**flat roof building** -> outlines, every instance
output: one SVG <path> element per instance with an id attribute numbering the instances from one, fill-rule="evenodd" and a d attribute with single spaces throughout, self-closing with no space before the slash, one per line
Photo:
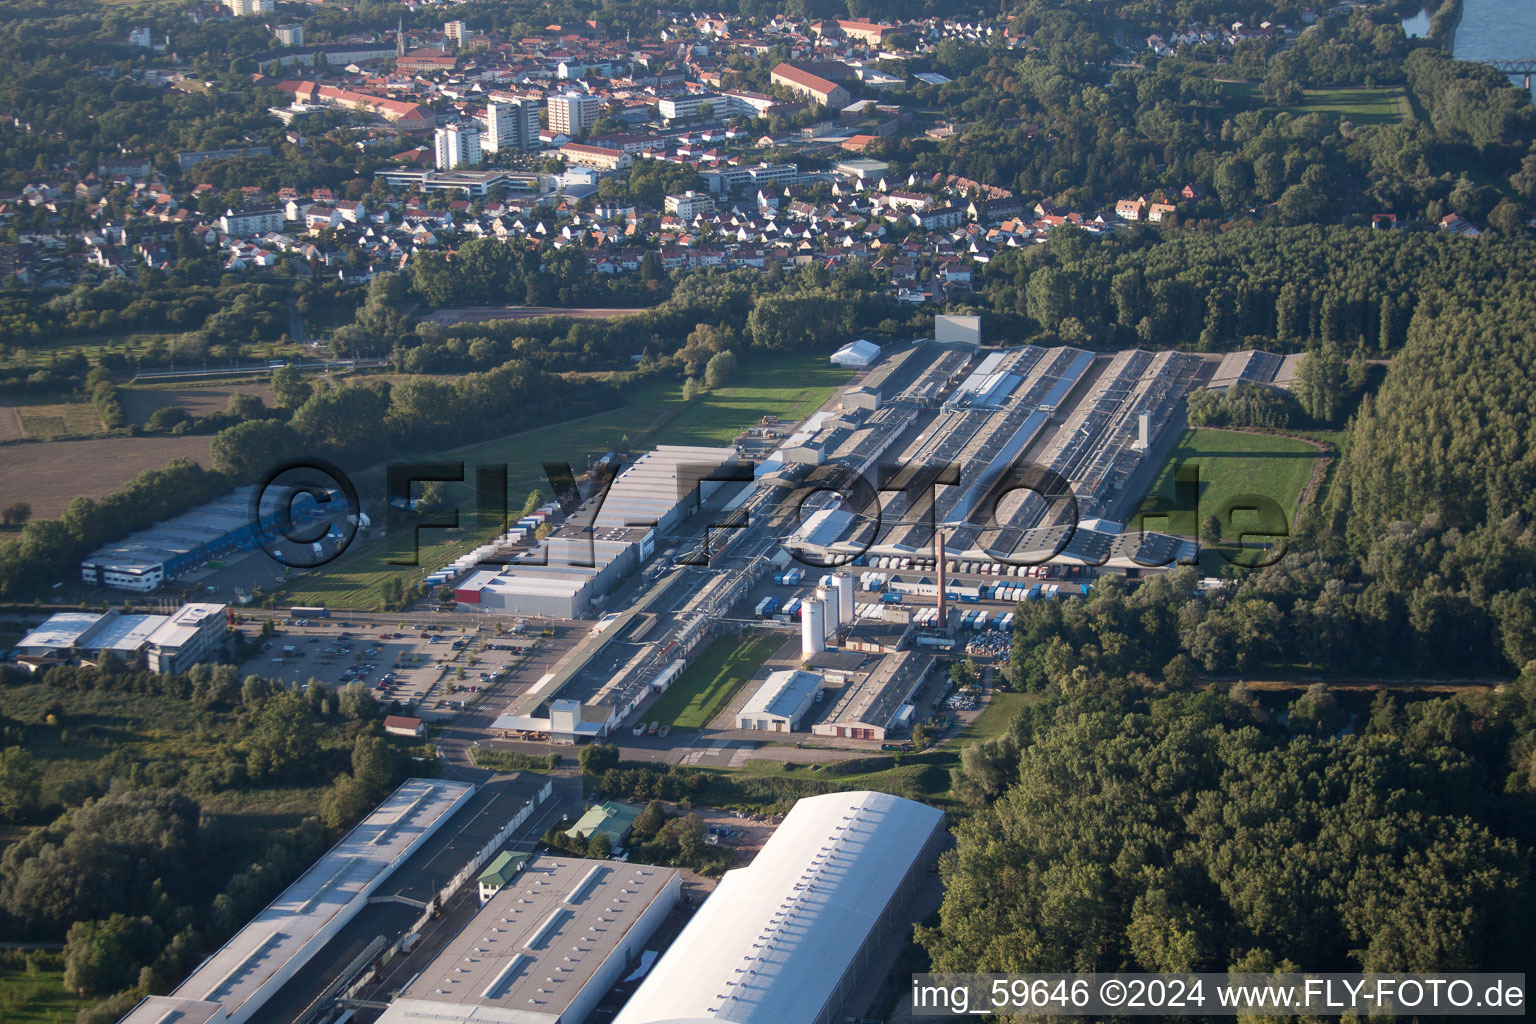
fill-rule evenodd
<path id="1" fill-rule="evenodd" d="M 184 605 L 172 615 L 125 614 L 115 608 L 104 613 L 86 612 L 58 612 L 17 642 L 16 652 L 23 664 L 55 663 L 77 659 L 94 663 L 109 651 L 129 666 L 146 665 L 151 671 L 180 673 L 196 664 L 222 654 L 227 608 L 225 604 L 196 603 Z"/>
<path id="2" fill-rule="evenodd" d="M 107 616 L 101 613 L 81 612 L 57 612 L 19 640 L 15 649 L 20 656 L 43 657 L 51 655 L 67 656 L 74 650 L 76 643 Z"/>
<path id="3" fill-rule="evenodd" d="M 772 672 L 736 715 L 737 729 L 791 732 L 798 728 L 805 714 L 810 710 L 823 686 L 823 678 L 814 673 L 797 669 Z"/>
<path id="4" fill-rule="evenodd" d="M 167 997 L 149 996 L 123 1018 L 121 1024 L 163 1024 L 167 1021 L 227 1021 L 234 1024 L 260 1019 L 264 1003 L 368 903 L 369 897 L 416 848 L 424 843 L 476 790 L 470 783 L 410 778 L 398 788 L 247 925 L 207 959 Z M 211 1005 L 218 1011 L 198 1018 Z"/>
<path id="5" fill-rule="evenodd" d="M 670 868 L 539 855 L 503 886 L 385 1010 L 378 1024 L 580 1024 L 639 954 L 656 928 L 676 904 L 681 892 L 681 873 Z"/>
<path id="6" fill-rule="evenodd" d="M 816 736 L 884 740 L 905 728 L 912 714 L 910 701 L 933 667 L 933 656 L 915 651 L 902 651 L 883 657 L 866 672 L 858 671 L 847 673 L 842 688 L 837 692 L 831 711 L 810 729 Z"/>
<path id="7" fill-rule="evenodd" d="M 605 493 L 592 494 L 535 550 L 496 570 L 485 565 L 454 588 L 457 602 L 479 606 L 482 610 L 578 619 L 593 601 L 654 553 L 657 535 L 671 531 L 724 483 L 706 479 L 737 462 L 734 448 L 665 445 L 640 455 L 615 478 Z"/>
<path id="8" fill-rule="evenodd" d="M 852 990 L 863 979 L 880 944 L 906 926 L 905 908 L 924 877 L 942 836 L 943 812 L 914 801 L 875 792 L 845 792 L 800 799 L 748 868 L 730 870 L 615 1018 L 614 1024 L 658 1024 L 671 1021 L 721 1021 L 739 1024 L 827 1024 L 838 1019 Z"/>
<path id="9" fill-rule="evenodd" d="M 213 603 L 189 603 L 182 606 L 148 636 L 146 643 L 146 664 L 151 671 L 179 673 L 221 652 L 227 628 L 228 605 Z"/>

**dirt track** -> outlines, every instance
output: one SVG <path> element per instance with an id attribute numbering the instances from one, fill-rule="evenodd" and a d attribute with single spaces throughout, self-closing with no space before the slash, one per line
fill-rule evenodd
<path id="1" fill-rule="evenodd" d="M 554 316 L 587 319 L 607 319 L 644 312 L 644 308 L 576 308 L 509 306 L 484 306 L 436 310 L 422 319 L 444 325 L 463 323 L 476 323 L 500 320 L 515 320 Z"/>

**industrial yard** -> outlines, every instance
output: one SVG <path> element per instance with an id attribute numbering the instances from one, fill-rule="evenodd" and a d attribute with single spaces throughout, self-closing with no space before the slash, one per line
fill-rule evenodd
<path id="1" fill-rule="evenodd" d="M 473 799 L 488 767 L 532 766 L 549 776 L 516 775 L 517 798 L 482 823 L 495 834 L 450 882 L 410 883 L 409 909 L 354 909 L 390 872 L 368 848 L 395 838 L 360 839 L 364 854 L 331 853 L 268 913 L 298 915 L 283 930 L 294 965 L 264 979 L 259 965 L 276 947 L 260 918 L 219 954 L 232 965 L 216 985 L 189 982 L 126 1018 L 311 1020 L 328 998 L 363 1020 L 475 1020 L 505 1012 L 551 1024 L 616 1011 L 618 1020 L 713 1014 L 732 978 L 722 954 L 754 927 L 769 935 L 788 915 L 812 915 L 755 969 L 776 980 L 814 961 L 837 968 L 807 989 L 773 982 L 749 994 L 763 1012 L 797 1020 L 808 998 L 849 1000 L 849 950 L 894 957 L 887 940 L 938 896 L 929 876 L 939 840 L 933 809 L 887 793 L 827 793 L 835 778 L 932 797 L 964 743 L 998 735 L 1019 703 L 996 685 L 1011 655 L 1012 622 L 1023 604 L 1085 598 L 1106 574 L 1136 578 L 1197 559 L 1189 518 L 1165 518 L 1169 532 L 1125 528 L 1169 475 L 1170 452 L 1191 452 L 1183 399 L 1193 389 L 1283 378 L 1284 362 L 1255 353 L 1215 359 L 1169 351 L 1099 354 L 1075 347 L 982 349 L 974 323 L 943 324 L 948 341 L 924 340 L 890 350 L 859 340 L 833 357 L 858 373 L 823 405 L 796 423 L 766 416 L 727 445 L 670 445 L 602 458 L 563 492 L 425 577 L 430 593 L 408 610 L 386 613 L 321 606 L 232 606 L 248 655 L 238 671 L 295 687 L 364 685 L 388 711 L 385 731 L 425 744 L 445 767 L 445 779 L 411 797 L 405 788 L 376 812 L 385 838 L 420 820 L 424 838 Z M 747 822 L 718 807 L 698 807 L 711 845 L 736 867 L 719 882 L 671 869 L 626 863 L 628 832 L 643 806 L 575 790 L 570 755 L 604 742 L 626 762 L 810 787 L 786 818 Z M 212 588 L 259 562 L 261 536 L 240 517 L 250 494 L 242 492 L 95 552 L 81 573 L 104 586 L 148 591 L 173 578 Z M 842 893 L 813 849 L 847 841 L 850 819 L 889 839 L 856 842 L 847 855 L 870 862 L 875 890 Z M 32 636 L 38 657 L 64 658 L 58 646 L 126 644 L 136 625 L 60 620 Z M 571 858 L 542 848 L 530 823 L 559 815 L 582 840 L 598 829 L 616 860 Z M 703 969 L 724 979 L 679 998 L 669 978 Z M 311 959 L 325 940 L 344 944 L 341 974 Z M 407 954 L 420 941 L 424 954 L 411 970 L 386 965 L 388 949 Z M 787 885 L 823 893 L 803 908 L 779 900 Z M 350 908 L 313 918 L 333 894 Z M 449 910 L 439 925 L 416 919 L 439 905 Z M 839 923 L 809 926 L 835 910 Z"/>

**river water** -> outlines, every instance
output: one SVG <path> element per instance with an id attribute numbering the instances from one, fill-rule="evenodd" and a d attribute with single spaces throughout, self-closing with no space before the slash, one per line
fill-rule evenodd
<path id="1" fill-rule="evenodd" d="M 1456 58 L 1466 60 L 1507 59 L 1536 59 L 1536 3 L 1531 0 L 1463 0 L 1463 15 L 1455 33 L 1453 54 Z M 1409 36 L 1424 36 L 1429 30 L 1432 12 L 1431 7 L 1403 21 L 1403 28 Z M 1523 76 L 1511 77 L 1518 84 L 1523 83 Z"/>

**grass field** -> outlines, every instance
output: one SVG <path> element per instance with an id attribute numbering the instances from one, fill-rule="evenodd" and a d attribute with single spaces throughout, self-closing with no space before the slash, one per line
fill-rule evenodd
<path id="1" fill-rule="evenodd" d="M 729 638 L 716 639 L 688 668 L 657 701 L 648 713 L 650 718 L 678 729 L 701 729 L 725 708 L 736 693 L 752 678 L 782 641 L 781 637 L 756 636 L 744 642 Z"/>
<path id="2" fill-rule="evenodd" d="M 729 781 L 732 788 L 715 793 L 707 792 L 703 796 L 725 806 L 737 803 L 758 809 L 784 811 L 798 798 L 816 793 L 867 789 L 891 793 L 943 807 L 950 802 L 950 770 L 960 764 L 957 750 L 945 749 L 897 756 L 877 753 L 836 762 L 782 762 L 765 758 L 753 758 L 737 769 L 700 769 Z M 859 771 L 860 763 L 882 767 Z"/>
<path id="3" fill-rule="evenodd" d="M 1005 734 L 1010 724 L 1023 708 L 1042 699 L 1042 695 L 1003 691 L 994 692 L 989 704 L 971 724 L 962 730 L 949 742 L 955 748 L 974 742 L 992 739 Z"/>
<path id="4" fill-rule="evenodd" d="M 61 953 L 11 953 L 0 964 L 0 1019 L 9 1024 L 74 1024 L 78 1011 L 96 1002 L 91 998 L 78 998 L 63 988 L 63 961 Z"/>
<path id="5" fill-rule="evenodd" d="M 1187 431 L 1170 453 L 1150 492 L 1171 506 L 1177 499 L 1174 482 L 1175 468 L 1185 465 L 1196 467 L 1199 473 L 1198 507 L 1191 518 L 1189 509 L 1179 509 L 1184 517 L 1174 516 L 1171 521 L 1148 520 L 1145 528 L 1192 535 L 1208 515 L 1222 516 L 1224 507 L 1246 495 L 1257 495 L 1274 501 L 1285 515 L 1287 525 L 1293 521 L 1298 499 L 1310 479 L 1321 453 L 1312 443 L 1285 437 L 1224 429 L 1198 429 Z M 1229 532 L 1259 523 L 1238 512 L 1233 523 L 1223 521 Z M 1218 564 L 1213 560 L 1205 568 L 1212 569 Z"/>
<path id="6" fill-rule="evenodd" d="M 1404 89 L 1396 87 L 1384 88 L 1339 88 L 1306 90 L 1301 103 L 1287 108 L 1291 113 L 1300 115 L 1318 113 L 1349 121 L 1357 125 L 1391 124 L 1401 121 L 1410 113 Z"/>
<path id="7" fill-rule="evenodd" d="M 650 383 L 629 392 L 625 406 L 589 417 L 490 440 L 447 452 L 430 453 L 431 457 L 466 462 L 466 466 L 506 464 L 511 508 L 520 508 L 524 497 L 536 487 L 548 497 L 551 489 L 542 469 L 543 461 L 567 462 L 579 476 L 592 460 L 627 444 L 631 452 L 661 444 L 724 445 L 768 414 L 792 423 L 814 412 L 848 377 L 848 372 L 829 366 L 824 356 L 799 355 L 760 360 L 743 366 L 733 384 L 684 403 L 680 383 Z M 419 565 L 406 567 L 390 564 L 392 549 L 378 543 L 356 547 L 331 565 L 300 577 L 285 590 L 287 603 L 374 609 L 382 607 L 384 581 L 402 571 L 409 586 L 483 541 L 469 530 L 451 531 L 429 529 L 421 531 Z M 471 486 L 452 488 L 466 518 L 472 508 Z M 359 489 L 366 493 L 382 493 L 382 480 L 358 476 Z"/>
<path id="8" fill-rule="evenodd" d="M 1390 124 L 1404 120 L 1411 112 L 1409 100 L 1404 90 L 1397 87 L 1368 88 L 1360 87 L 1305 90 L 1301 101 L 1286 108 L 1293 115 L 1319 114 L 1348 121 L 1358 125 Z M 1224 81 L 1220 83 L 1231 101 L 1234 110 L 1249 109 L 1265 105 L 1258 82 Z"/>
<path id="9" fill-rule="evenodd" d="M 263 377 L 238 384 L 202 385 L 179 384 L 156 386 L 130 386 L 122 388 L 119 393 L 126 415 L 132 424 L 142 426 L 157 409 L 175 406 L 183 407 L 193 417 L 202 417 L 225 411 L 233 394 L 247 394 L 259 397 L 270 407 L 276 404 L 269 381 Z"/>

